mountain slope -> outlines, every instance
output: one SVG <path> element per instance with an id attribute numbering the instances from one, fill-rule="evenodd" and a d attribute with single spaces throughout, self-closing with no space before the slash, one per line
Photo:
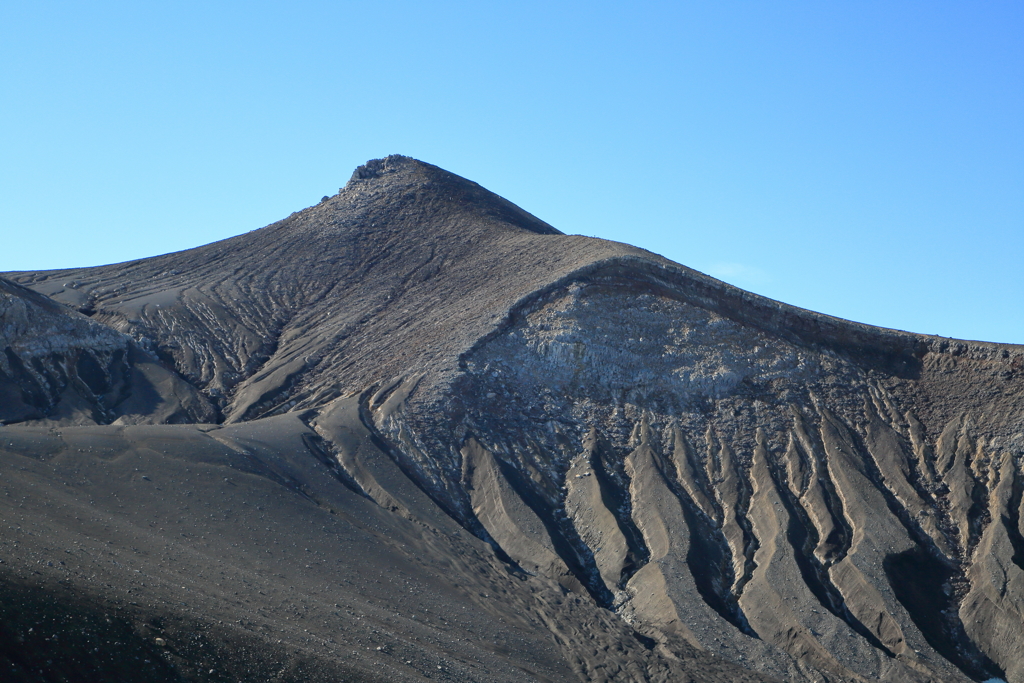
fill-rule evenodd
<path id="1" fill-rule="evenodd" d="M 215 413 L 213 407 L 197 390 L 140 349 L 131 338 L 72 311 L 35 292 L 0 277 L 0 350 L 0 423 L 44 419 L 49 423 L 141 422 L 200 422 L 213 420 Z"/>
<path id="2" fill-rule="evenodd" d="M 960 681 L 998 676 L 1024 682 L 1020 661 L 1024 532 L 1020 516 L 1024 449 L 1024 347 L 929 337 L 851 323 L 757 297 L 630 245 L 565 235 L 471 182 L 407 157 L 389 157 L 360 167 L 339 194 L 261 230 L 189 251 L 104 267 L 4 276 L 90 316 L 55 311 L 124 344 L 187 387 L 211 413 L 188 418 L 216 426 L 117 427 L 109 422 L 170 421 L 167 411 L 129 419 L 109 411 L 16 413 L 0 435 L 16 435 L 9 455 L 68 458 L 68 438 L 127 440 L 103 447 L 136 457 L 162 451 L 189 463 L 194 454 L 176 443 L 209 438 L 265 467 L 283 457 L 323 469 L 325 492 L 311 495 L 306 474 L 270 477 L 324 507 L 350 510 L 345 525 L 374 511 L 388 539 L 402 537 L 409 522 L 443 540 L 398 554 L 463 562 L 502 586 L 507 614 L 532 614 L 522 638 L 555 638 L 560 658 L 525 664 L 525 645 L 501 656 L 536 677 L 559 679 L 566 664 L 584 680 L 739 680 L 742 675 L 804 681 Z M 52 443 L 31 425 L 58 419 L 69 426 Z M 86 532 L 65 520 L 52 523 L 74 538 Z M 333 595 L 354 597 L 366 588 L 336 586 Z M 460 581 L 462 600 L 482 592 Z M 281 540 L 268 526 L 258 545 Z M 511 681 L 496 662 L 486 675 Z M 270 630 L 284 617 L 263 615 Z"/>
<path id="3" fill-rule="evenodd" d="M 491 317 L 557 275 L 617 250 L 614 245 L 590 244 L 579 253 L 549 247 L 556 230 L 476 185 L 431 166 L 400 156 L 363 166 L 339 195 L 261 230 L 185 252 L 100 268 L 12 275 L 15 280 L 91 314 L 93 318 L 147 342 L 187 378 L 221 404 L 226 420 L 235 421 L 269 414 L 292 400 L 301 405 L 321 403 L 340 381 L 340 391 L 363 386 L 386 374 L 449 361 L 455 346 L 466 347 L 496 325 Z"/>

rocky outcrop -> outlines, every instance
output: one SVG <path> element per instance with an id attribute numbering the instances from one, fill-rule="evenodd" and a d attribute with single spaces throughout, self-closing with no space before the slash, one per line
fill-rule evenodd
<path id="1" fill-rule="evenodd" d="M 54 424 L 105 424 L 113 422 L 209 422 L 215 420 L 215 412 L 207 401 L 192 387 L 143 351 L 131 338 L 34 292 L 0 277 L 0 424 L 42 420 Z"/>

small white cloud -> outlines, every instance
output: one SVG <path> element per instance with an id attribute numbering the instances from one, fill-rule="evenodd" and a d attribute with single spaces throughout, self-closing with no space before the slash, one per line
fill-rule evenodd
<path id="1" fill-rule="evenodd" d="M 748 288 L 765 284 L 771 281 L 769 273 L 759 268 L 733 262 L 719 262 L 708 265 L 706 272 L 711 276 L 737 286 Z"/>

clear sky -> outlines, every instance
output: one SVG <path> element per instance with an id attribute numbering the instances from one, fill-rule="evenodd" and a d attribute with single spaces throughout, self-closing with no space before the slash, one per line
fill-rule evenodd
<path id="1" fill-rule="evenodd" d="M 564 231 L 633 243 L 752 291 L 796 305 L 867 323 L 959 338 L 1024 343 L 1024 2 L 1006 2 L 597 2 L 206 2 L 9 2 L 0 5 L 0 271 L 96 265 L 184 249 L 261 227 L 338 191 L 357 164 L 392 153 L 411 155 L 477 181 Z"/>

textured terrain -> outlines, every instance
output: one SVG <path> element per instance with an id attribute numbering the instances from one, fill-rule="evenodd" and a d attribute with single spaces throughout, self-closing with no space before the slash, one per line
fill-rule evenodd
<path id="1" fill-rule="evenodd" d="M 565 234 L 469 181 L 404 156 L 361 166 L 340 193 L 263 229 L 189 251 L 92 269 L 5 274 L 0 281 L 0 484 L 4 667 L 17 680 L 120 680 L 108 641 L 149 667 L 151 680 L 337 680 L 910 681 L 1024 680 L 1024 347 L 953 340 L 863 326 L 763 299 L 631 246 Z"/>

